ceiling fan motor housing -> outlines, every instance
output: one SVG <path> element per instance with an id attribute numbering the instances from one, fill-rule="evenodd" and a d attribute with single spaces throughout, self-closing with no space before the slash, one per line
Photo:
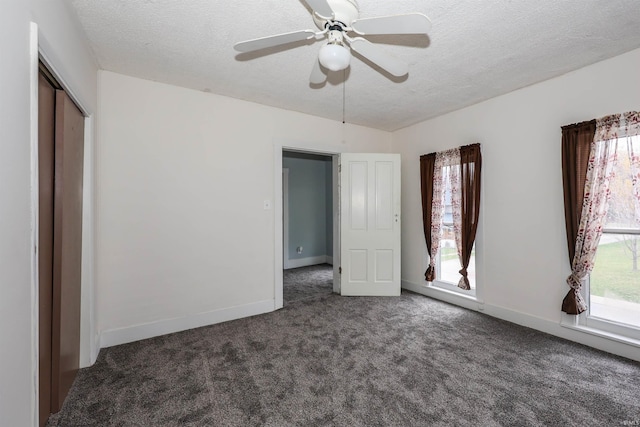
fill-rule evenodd
<path id="1" fill-rule="evenodd" d="M 330 30 L 328 33 L 328 44 L 336 44 L 343 45 L 344 38 L 343 33 L 339 30 Z"/>
<path id="2" fill-rule="evenodd" d="M 337 21 L 343 24 L 347 27 L 351 26 L 352 22 L 356 20 L 359 16 L 359 9 L 356 0 L 327 0 L 334 13 L 333 21 Z M 324 30 L 328 22 L 328 20 L 323 17 L 319 17 L 315 12 L 313 15 L 313 19 L 316 25 L 319 29 Z"/>

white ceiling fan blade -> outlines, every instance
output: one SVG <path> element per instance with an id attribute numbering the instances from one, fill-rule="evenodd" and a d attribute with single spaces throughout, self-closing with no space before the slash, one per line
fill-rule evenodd
<path id="1" fill-rule="evenodd" d="M 285 44 L 298 41 L 301 41 L 313 38 L 315 35 L 315 31 L 311 30 L 302 30 L 293 32 L 264 37 L 240 42 L 235 44 L 234 47 L 237 51 L 244 52 L 249 52 Z"/>
<path id="2" fill-rule="evenodd" d="M 426 15 L 419 13 L 411 13 L 409 14 L 395 15 L 361 19 L 355 20 L 351 25 L 352 29 L 357 33 L 363 35 L 376 35 L 399 34 L 427 34 L 432 25 L 430 20 Z"/>
<path id="3" fill-rule="evenodd" d="M 332 9 L 327 0 L 304 0 L 314 12 L 322 17 L 327 18 L 333 18 L 334 14 Z"/>
<path id="4" fill-rule="evenodd" d="M 363 38 L 356 38 L 350 41 L 351 50 L 353 50 L 393 75 L 399 77 L 406 75 L 408 72 L 408 64 L 387 53 Z"/>
<path id="5" fill-rule="evenodd" d="M 326 81 L 327 77 L 327 76 L 322 70 L 320 66 L 319 60 L 316 58 L 310 77 L 310 83 L 316 85 L 322 84 Z"/>

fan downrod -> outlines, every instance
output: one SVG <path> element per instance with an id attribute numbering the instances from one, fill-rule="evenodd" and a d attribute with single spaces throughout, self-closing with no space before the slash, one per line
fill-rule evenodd
<path id="1" fill-rule="evenodd" d="M 313 19 L 316 25 L 319 29 L 324 30 L 329 25 L 333 26 L 342 24 L 341 32 L 347 27 L 351 26 L 352 22 L 359 18 L 359 7 L 356 0 L 327 0 L 334 13 L 333 20 L 329 17 L 324 17 L 320 16 L 315 13 L 313 15 Z M 333 27 L 328 29 L 333 30 Z"/>

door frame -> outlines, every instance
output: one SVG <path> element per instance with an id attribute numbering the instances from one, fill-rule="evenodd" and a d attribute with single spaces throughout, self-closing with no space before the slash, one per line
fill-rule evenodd
<path id="1" fill-rule="evenodd" d="M 37 23 L 31 21 L 29 42 L 30 82 L 29 104 L 30 108 L 30 142 L 31 226 L 30 242 L 32 248 L 30 265 L 31 275 L 30 283 L 31 303 L 31 360 L 34 391 L 32 395 L 32 424 L 37 426 L 39 417 L 39 271 L 38 263 L 39 249 L 39 184 L 38 167 L 39 163 L 38 148 L 38 88 L 39 64 L 41 61 L 84 115 L 83 204 L 82 226 L 83 230 L 82 247 L 80 363 L 82 368 L 92 365 L 97 358 L 99 347 L 98 336 L 95 329 L 94 274 L 94 232 L 95 228 L 94 213 L 94 176 L 95 172 L 94 161 L 94 114 L 74 89 L 73 80 L 59 58 L 55 53 L 55 49 L 40 30 Z"/>
<path id="2" fill-rule="evenodd" d="M 275 178 L 274 189 L 274 240 L 275 244 L 274 263 L 274 311 L 283 307 L 283 269 L 284 265 L 283 246 L 284 233 L 283 220 L 283 168 L 282 163 L 283 151 L 289 151 L 328 156 L 332 156 L 333 218 L 333 291 L 340 293 L 340 278 L 339 274 L 340 262 L 340 232 L 339 209 L 339 183 L 338 176 L 340 151 L 323 148 L 310 147 L 306 145 L 300 145 L 296 143 L 274 143 L 274 174 Z"/>
<path id="3" fill-rule="evenodd" d="M 282 168 L 282 174 L 283 210 L 283 235 L 282 239 L 283 243 L 283 268 L 289 268 L 288 258 L 289 250 L 289 216 L 288 212 L 289 204 L 289 168 Z"/>

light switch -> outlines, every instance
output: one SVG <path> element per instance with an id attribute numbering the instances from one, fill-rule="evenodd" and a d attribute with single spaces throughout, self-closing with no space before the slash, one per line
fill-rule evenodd
<path id="1" fill-rule="evenodd" d="M 270 210 L 271 208 L 271 201 L 269 200 L 265 200 L 264 203 L 264 210 Z"/>

